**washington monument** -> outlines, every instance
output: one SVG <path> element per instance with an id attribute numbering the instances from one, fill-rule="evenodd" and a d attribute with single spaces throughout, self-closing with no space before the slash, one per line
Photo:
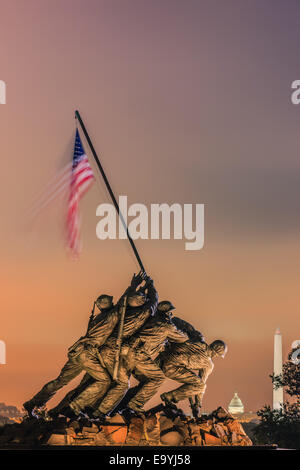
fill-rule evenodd
<path id="1" fill-rule="evenodd" d="M 275 376 L 283 374 L 282 373 L 282 336 L 280 331 L 278 327 L 275 332 L 274 339 L 274 374 Z M 273 409 L 280 409 L 280 406 L 283 402 L 283 387 L 277 388 L 276 390 L 274 386 L 273 387 Z"/>

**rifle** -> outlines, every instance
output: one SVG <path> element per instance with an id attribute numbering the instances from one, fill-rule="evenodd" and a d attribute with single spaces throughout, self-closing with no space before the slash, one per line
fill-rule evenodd
<path id="1" fill-rule="evenodd" d="M 122 343 L 123 334 L 124 322 L 125 315 L 127 304 L 127 295 L 125 295 L 123 301 L 123 303 L 121 309 L 121 316 L 120 318 L 118 332 L 117 341 L 116 345 L 117 349 L 114 367 L 113 374 L 113 380 L 115 381 L 118 379 L 120 362 L 120 358 Z"/>
<path id="2" fill-rule="evenodd" d="M 91 328 L 93 320 L 94 320 L 95 316 L 95 310 L 96 300 L 93 305 L 93 306 L 90 317 L 89 316 L 89 320 L 86 334 L 88 334 L 90 328 Z"/>
<path id="3" fill-rule="evenodd" d="M 172 407 L 164 404 L 165 403 L 160 403 L 160 404 L 146 411 L 146 416 L 152 416 L 160 412 L 164 412 L 167 417 L 173 420 L 178 416 L 185 416 L 182 410 L 176 407 L 177 406 Z"/>
<path id="4" fill-rule="evenodd" d="M 120 360 L 122 344 L 124 325 L 124 320 L 126 311 L 128 294 L 128 290 L 127 289 L 127 294 L 125 294 L 123 298 L 123 302 L 121 308 L 121 314 L 119 324 L 117 340 L 116 345 L 117 350 L 116 355 L 113 373 L 113 380 L 116 381 L 118 380 L 119 370 L 120 364 Z M 140 284 L 143 280 L 146 274 L 143 272 L 141 272 L 135 277 L 140 278 L 139 282 Z M 132 283 L 131 286 L 132 288 Z"/>

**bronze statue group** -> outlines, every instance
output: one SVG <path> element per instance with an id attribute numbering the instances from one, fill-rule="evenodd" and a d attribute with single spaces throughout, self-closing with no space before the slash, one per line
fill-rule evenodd
<path id="1" fill-rule="evenodd" d="M 53 418 L 62 415 L 71 418 L 86 416 L 103 424 L 107 416 L 117 411 L 123 414 L 125 419 L 145 414 L 144 406 L 155 394 L 166 378 L 172 379 L 182 384 L 177 388 L 161 395 L 161 399 L 166 406 L 175 407 L 177 402 L 188 398 L 195 413 L 199 412 L 206 387 L 206 381 L 214 366 L 212 359 L 216 356 L 224 357 L 227 351 L 227 345 L 222 340 L 215 340 L 210 345 L 206 343 L 201 333 L 184 320 L 172 316 L 173 304 L 169 301 L 158 302 L 158 295 L 152 279 L 143 271 L 133 277 L 131 283 L 117 303 L 113 304 L 113 297 L 105 294 L 99 296 L 95 302 L 100 313 L 91 315 L 86 334 L 71 346 L 68 351 L 68 359 L 57 378 L 49 382 L 31 399 L 23 405 L 29 416 L 37 416 L 36 412 L 50 400 L 58 390 L 65 386 L 81 373 L 85 373 L 80 383 L 74 390 L 70 391 L 56 407 L 48 411 L 48 415 Z M 129 388 L 129 380 L 132 375 L 137 380 L 138 386 Z"/>

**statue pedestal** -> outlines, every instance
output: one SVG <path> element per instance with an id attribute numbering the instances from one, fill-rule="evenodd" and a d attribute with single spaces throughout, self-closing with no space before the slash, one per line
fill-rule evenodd
<path id="1" fill-rule="evenodd" d="M 196 419 L 181 414 L 169 413 L 167 408 L 143 418 L 137 417 L 132 418 L 127 424 L 120 413 L 108 419 L 104 426 L 86 420 L 72 421 L 66 418 L 60 418 L 50 421 L 31 419 L 24 419 L 20 424 L 7 425 L 0 429 L 0 446 L 20 445 L 25 447 L 52 446 L 191 446 L 252 446 L 252 442 L 245 432 L 241 424 L 224 408 L 220 407 L 207 416 Z"/>

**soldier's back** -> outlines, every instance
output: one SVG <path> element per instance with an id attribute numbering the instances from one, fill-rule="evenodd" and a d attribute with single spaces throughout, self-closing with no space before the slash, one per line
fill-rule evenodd
<path id="1" fill-rule="evenodd" d="M 181 343 L 171 344 L 173 345 L 167 349 L 165 357 L 165 361 L 169 362 L 170 361 L 178 364 L 181 364 L 192 369 L 201 369 L 199 368 L 210 366 L 212 362 L 209 352 L 209 349 L 207 344 L 200 341 L 196 341 L 196 342 L 188 340 L 187 342 Z"/>

